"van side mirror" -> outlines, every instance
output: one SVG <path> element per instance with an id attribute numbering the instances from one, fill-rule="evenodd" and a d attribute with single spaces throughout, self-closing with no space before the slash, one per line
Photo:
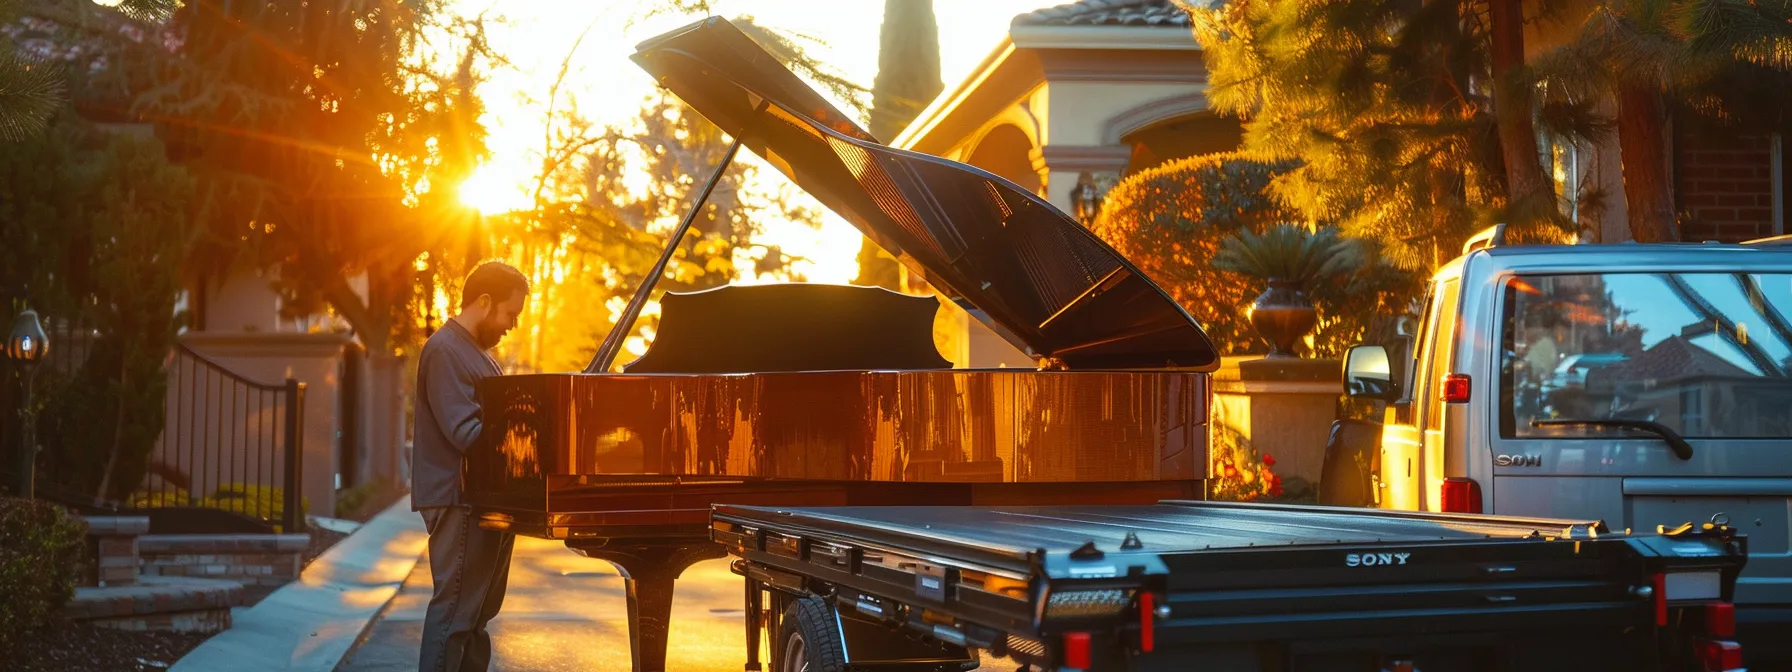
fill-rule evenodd
<path id="1" fill-rule="evenodd" d="M 1350 348 L 1347 352 L 1344 365 L 1344 393 L 1351 397 L 1377 399 L 1385 401 L 1396 401 L 1400 396 L 1398 383 L 1393 378 L 1389 355 L 1384 347 L 1376 345 L 1358 345 Z"/>

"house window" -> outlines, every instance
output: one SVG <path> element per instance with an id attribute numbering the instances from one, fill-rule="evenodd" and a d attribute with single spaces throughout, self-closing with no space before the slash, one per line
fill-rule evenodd
<path id="1" fill-rule="evenodd" d="M 1703 389 L 1696 387 L 1690 387 L 1681 390 L 1679 397 L 1682 432 L 1695 435 L 1701 435 L 1706 431 L 1705 414 L 1702 396 Z"/>
<path id="2" fill-rule="evenodd" d="M 1560 213 L 1571 221 L 1580 222 L 1580 211 L 1586 197 L 1584 182 L 1587 178 L 1589 151 L 1577 145 L 1567 138 L 1558 136 L 1542 129 L 1539 124 L 1538 136 L 1540 157 L 1553 185 Z"/>

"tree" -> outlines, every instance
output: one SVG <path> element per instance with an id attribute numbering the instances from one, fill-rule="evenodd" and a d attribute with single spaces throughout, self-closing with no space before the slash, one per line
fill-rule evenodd
<path id="1" fill-rule="evenodd" d="M 0 142 L 14 141 L 39 134 L 65 99 L 64 71 L 55 62 L 42 56 L 24 53 L 14 41 L 13 36 L 17 31 L 4 29 L 19 17 L 23 8 L 22 0 L 0 0 Z M 117 5 L 118 12 L 131 19 L 145 22 L 160 21 L 172 11 L 176 0 L 124 0 Z M 48 11 L 59 13 L 82 10 L 89 0 L 61 0 L 57 2 L 45 1 L 33 13 Z M 70 9 L 70 3 L 80 3 Z"/>
<path id="2" fill-rule="evenodd" d="M 18 142 L 0 157 L 0 290 L 10 308 L 30 305 L 44 314 L 66 360 L 46 366 L 38 382 L 46 391 L 40 427 L 47 488 L 116 501 L 140 482 L 165 420 L 163 363 L 175 336 L 180 262 L 192 240 L 185 216 L 192 193 L 192 179 L 166 160 L 162 144 L 153 139 L 102 131 L 63 108 L 43 135 Z"/>
<path id="3" fill-rule="evenodd" d="M 942 90 L 937 22 L 933 9 L 933 0 L 885 0 L 883 22 L 880 29 L 879 70 L 873 85 L 869 132 L 884 143 L 891 143 Z M 899 289 L 900 278 L 896 260 L 867 238 L 862 242 L 858 258 L 860 269 L 856 282 L 862 285 L 878 285 L 894 290 Z"/>
<path id="4" fill-rule="evenodd" d="M 536 176 L 532 209 L 490 219 L 492 255 L 511 261 L 532 278 L 534 291 L 530 309 L 518 325 L 520 335 L 500 348 L 500 356 L 524 370 L 582 370 L 667 243 L 665 235 L 690 208 L 696 192 L 725 152 L 730 140 L 696 111 L 672 97 L 648 98 L 635 120 L 601 127 L 583 116 L 563 83 L 583 36 L 564 55 L 557 78 L 545 94 L 550 122 L 540 152 L 543 168 Z M 655 289 L 659 292 L 696 290 L 726 284 L 747 264 L 758 274 L 799 278 L 788 265 L 799 259 L 758 241 L 768 218 L 820 225 L 820 215 L 788 188 L 768 188 L 754 162 L 744 154 L 726 171 Z M 810 56 L 795 38 L 738 17 L 733 23 L 780 61 L 849 105 L 862 105 L 865 90 Z M 651 302 L 635 325 L 627 347 L 637 354 L 654 335 L 658 308 Z"/>
<path id="5" fill-rule="evenodd" d="M 883 22 L 880 28 L 879 69 L 873 85 L 869 129 L 873 136 L 886 143 L 892 142 L 942 90 L 938 29 L 932 0 L 885 0 Z"/>
<path id="6" fill-rule="evenodd" d="M 1508 209 L 1513 219 L 1520 221 L 1547 221 L 1556 214 L 1556 202 L 1552 181 L 1543 173 L 1533 119 L 1533 95 L 1534 81 L 1525 62 L 1524 35 L 1525 16 L 1523 2 L 1488 2 L 1488 27 L 1490 47 L 1490 67 L 1495 89 L 1494 110 L 1507 187 Z"/>
<path id="7" fill-rule="evenodd" d="M 383 355 L 395 349 L 395 338 L 409 338 L 418 286 L 415 265 L 421 255 L 465 238 L 456 231 L 470 221 L 440 186 L 463 178 L 484 151 L 476 94 L 476 63 L 487 54 L 480 21 L 442 20 L 435 0 L 351 0 L 339 3 L 195 1 L 182 5 L 171 21 L 184 37 L 177 55 L 146 76 L 150 85 L 135 99 L 134 111 L 155 122 L 175 141 L 184 162 L 199 180 L 196 220 L 208 235 L 190 268 L 215 277 L 234 264 L 279 265 L 279 286 L 291 314 L 310 314 L 327 306 L 347 321 L 370 352 Z M 446 73 L 424 55 L 431 39 L 459 39 L 461 58 L 448 61 Z M 366 296 L 352 289 L 350 278 L 366 274 Z"/>
<path id="8" fill-rule="evenodd" d="M 1470 231 L 1499 219 L 1510 222 L 1518 238 L 1562 240 L 1570 225 L 1551 207 L 1515 207 L 1542 200 L 1529 164 L 1540 154 L 1519 117 L 1531 113 L 1522 100 L 1512 103 L 1504 127 L 1490 110 L 1495 102 L 1471 84 L 1493 76 L 1489 55 L 1490 25 L 1485 3 L 1450 0 L 1404 3 L 1376 1 L 1275 0 L 1191 9 L 1210 72 L 1209 97 L 1215 107 L 1245 119 L 1245 148 L 1266 158 L 1299 160 L 1300 166 L 1273 187 L 1275 193 L 1310 220 L 1336 222 L 1346 233 L 1377 241 L 1392 260 L 1407 268 L 1428 269 L 1450 257 Z M 1508 83 L 1524 79 L 1514 64 L 1510 13 L 1501 15 L 1501 70 Z M 1516 161 L 1510 181 L 1501 148 Z"/>
<path id="9" fill-rule="evenodd" d="M 1575 101 L 1614 98 L 1629 228 L 1634 239 L 1644 242 L 1678 241 L 1667 131 L 1670 111 L 1677 102 L 1716 116 L 1726 115 L 1723 98 L 1750 98 L 1786 109 L 1787 74 L 1792 72 L 1792 2 L 1781 0 L 1615 0 L 1599 3 L 1587 14 L 1575 39 L 1540 58 L 1536 68 L 1552 98 Z M 1759 100 L 1762 91 L 1780 91 L 1776 101 Z"/>

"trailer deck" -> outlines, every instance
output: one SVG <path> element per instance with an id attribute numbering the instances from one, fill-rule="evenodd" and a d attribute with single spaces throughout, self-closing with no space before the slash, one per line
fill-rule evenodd
<path id="1" fill-rule="evenodd" d="M 1287 665 L 1304 658 L 1412 657 L 1440 669 L 1501 656 L 1529 665 L 1596 652 L 1603 667 L 1615 650 L 1634 653 L 1622 666 L 1658 661 L 1658 630 L 1688 606 L 1725 600 L 1741 564 L 1740 539 L 1717 533 L 1636 536 L 1611 532 L 1597 522 L 1205 502 L 1166 502 L 1153 506 L 779 508 L 716 506 L 712 537 L 740 558 L 735 569 L 782 601 L 822 598 L 847 619 L 900 631 L 947 650 L 973 648 L 1052 668 L 1168 669 L 1266 655 Z"/>

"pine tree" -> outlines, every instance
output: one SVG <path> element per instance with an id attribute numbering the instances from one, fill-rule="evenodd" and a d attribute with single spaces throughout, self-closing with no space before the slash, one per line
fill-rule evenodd
<path id="1" fill-rule="evenodd" d="M 1336 222 L 1348 234 L 1377 240 L 1389 257 L 1407 268 L 1428 268 L 1449 258 L 1469 232 L 1500 220 L 1509 223 L 1516 237 L 1531 240 L 1564 240 L 1569 224 L 1557 211 L 1528 120 L 1532 107 L 1521 99 L 1504 106 L 1484 86 L 1496 72 L 1491 41 L 1500 36 L 1498 80 L 1520 89 L 1525 80 L 1516 26 L 1524 18 L 1509 12 L 1492 21 L 1488 3 L 1466 0 L 1391 2 L 1384 0 L 1272 0 L 1207 8 L 1191 7 L 1210 73 L 1209 97 L 1216 108 L 1244 118 L 1246 150 L 1267 159 L 1297 160 L 1303 165 L 1277 184 L 1276 193 L 1311 220 Z"/>
<path id="2" fill-rule="evenodd" d="M 880 31 L 879 70 L 873 85 L 869 130 L 873 136 L 886 143 L 893 141 L 943 89 L 940 73 L 938 27 L 931 0 L 885 0 L 884 16 Z M 896 289 L 899 283 L 898 267 L 894 259 L 866 238 L 858 255 L 860 270 L 856 283 Z"/>
<path id="3" fill-rule="evenodd" d="M 23 53 L 4 31 L 0 31 L 0 142 L 16 141 L 42 133 L 51 117 L 66 99 L 66 85 L 62 69 L 52 62 Z M 0 0 L 0 25 L 10 24 L 26 14 L 64 18 L 82 11 L 93 11 L 88 0 L 65 0 L 34 3 L 28 13 L 22 0 Z M 125 17 L 140 22 L 162 21 L 172 12 L 177 0 L 123 0 L 115 9 Z"/>
<path id="4" fill-rule="evenodd" d="M 1667 139 L 1669 110 L 1680 104 L 1714 116 L 1727 116 L 1739 108 L 1757 104 L 1787 110 L 1786 87 L 1792 73 L 1792 0 L 1612 0 L 1598 4 L 1586 16 L 1575 39 L 1540 58 L 1535 67 L 1551 99 L 1578 102 L 1607 98 L 1617 101 L 1617 127 L 1630 232 L 1638 242 L 1678 241 Z"/>

